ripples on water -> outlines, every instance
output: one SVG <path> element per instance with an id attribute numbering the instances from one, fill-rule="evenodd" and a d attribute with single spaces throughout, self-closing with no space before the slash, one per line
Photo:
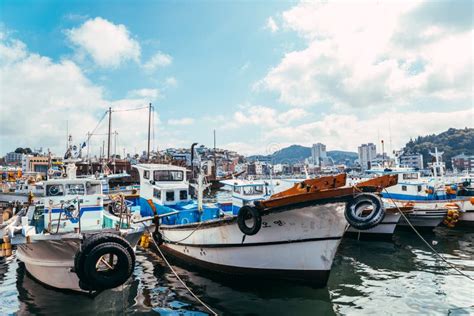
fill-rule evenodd
<path id="1" fill-rule="evenodd" d="M 423 315 L 427 314 L 474 315 L 474 282 L 458 275 L 438 258 L 432 255 L 413 232 L 397 231 L 392 242 L 375 242 L 344 239 L 339 247 L 327 289 L 317 289 L 286 282 L 259 282 L 253 284 L 188 270 L 180 266 L 176 267 L 177 272 L 196 294 L 219 313 L 231 315 L 323 315 L 346 314 L 354 315 L 385 314 Z M 153 251 L 137 250 L 137 263 L 132 280 L 121 288 L 102 292 L 94 298 L 50 289 L 34 281 L 25 271 L 24 266 L 13 257 L 0 259 L 0 314 L 70 315 L 81 314 L 120 314 L 205 315 L 205 311 L 192 297 Z M 437 241 L 435 248 L 466 274 L 474 277 L 474 230 L 468 230 L 437 228 L 434 233 L 423 235 L 430 242 Z"/>

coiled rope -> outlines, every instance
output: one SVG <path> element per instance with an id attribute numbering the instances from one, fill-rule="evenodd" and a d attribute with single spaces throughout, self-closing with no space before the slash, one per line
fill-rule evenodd
<path id="1" fill-rule="evenodd" d="M 443 261 L 450 267 L 459 273 L 459 275 L 463 276 L 471 280 L 472 281 L 474 281 L 474 278 L 468 275 L 463 272 L 453 264 L 448 261 L 438 252 L 431 246 L 429 242 L 425 240 L 422 236 L 411 223 L 407 217 L 390 196 L 390 195 L 386 189 L 383 190 L 387 193 L 388 197 L 392 202 L 398 210 L 408 224 L 418 236 L 427 246 L 431 251 Z"/>
<path id="2" fill-rule="evenodd" d="M 155 238 L 151 238 L 155 246 L 166 264 L 181 283 L 196 300 L 203 306 L 213 315 L 217 316 L 218 314 L 210 307 L 197 296 L 185 283 L 171 265 L 168 261 L 158 245 L 154 239 Z M 145 228 L 151 236 L 153 236 L 149 230 L 149 228 L 144 224 L 143 224 Z"/>

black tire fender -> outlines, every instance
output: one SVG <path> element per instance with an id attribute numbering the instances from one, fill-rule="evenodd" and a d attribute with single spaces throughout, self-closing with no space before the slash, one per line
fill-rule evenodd
<path id="1" fill-rule="evenodd" d="M 119 244 L 114 242 L 108 242 L 104 243 L 101 243 L 94 246 L 87 255 L 84 261 L 84 273 L 86 277 L 86 282 L 88 288 L 99 291 L 114 288 L 123 284 L 129 279 L 133 272 L 134 267 L 132 262 L 132 258 L 126 248 Z M 101 257 L 108 254 L 112 255 L 116 261 L 114 261 L 112 270 L 100 271 L 97 270 L 96 266 Z"/>
<path id="2" fill-rule="evenodd" d="M 259 212 L 256 208 L 249 206 L 244 206 L 239 209 L 237 220 L 239 229 L 246 235 L 254 235 L 258 233 L 261 228 L 262 220 L 261 216 Z M 248 227 L 245 221 L 252 218 L 254 222 L 253 226 Z"/>
<path id="3" fill-rule="evenodd" d="M 357 195 L 354 199 L 346 203 L 345 213 L 345 217 L 349 224 L 356 229 L 361 230 L 366 230 L 372 228 L 376 226 L 384 219 L 385 213 L 383 203 L 377 195 L 369 193 L 365 193 Z M 360 216 L 360 212 L 365 209 L 367 209 L 367 207 L 371 207 L 371 211 L 368 215 L 364 216 Z"/>
<path id="4" fill-rule="evenodd" d="M 84 268 L 85 260 L 87 256 L 94 247 L 99 244 L 104 243 L 110 242 L 114 242 L 120 245 L 126 249 L 130 256 L 132 260 L 132 265 L 134 269 L 136 259 L 134 251 L 132 247 L 128 241 L 122 237 L 118 235 L 111 233 L 98 233 L 89 236 L 84 240 L 80 250 L 76 254 L 74 260 L 74 270 L 83 285 L 88 285 L 87 279 Z M 86 286 L 84 287 L 80 286 L 85 290 L 92 290 Z"/>

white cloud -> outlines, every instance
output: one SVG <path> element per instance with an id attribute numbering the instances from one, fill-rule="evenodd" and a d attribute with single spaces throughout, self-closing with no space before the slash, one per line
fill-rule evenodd
<path id="1" fill-rule="evenodd" d="M 20 146 L 49 148 L 56 154 L 63 154 L 65 144 L 66 120 L 76 143 L 85 140 L 87 132 L 92 131 L 109 106 L 116 110 L 142 107 L 147 105 L 150 99 L 143 97 L 144 92 L 151 93 L 150 89 L 138 90 L 134 97 L 118 100 L 109 100 L 105 98 L 105 92 L 103 88 L 96 85 L 88 79 L 78 65 L 69 60 L 55 62 L 48 58 L 29 52 L 24 44 L 16 40 L 3 37 L 0 41 L 0 85 L 1 89 L 0 98 L 0 107 L 2 123 L 0 127 L 0 153 L 4 154 Z M 139 149 L 146 148 L 148 111 L 144 110 L 112 112 L 112 129 L 118 132 L 118 148 L 121 154 L 123 146 L 135 146 Z M 97 154 L 105 135 L 92 136 L 91 143 L 91 151 Z M 105 119 L 96 132 L 102 134 L 106 132 Z M 155 126 L 159 128 L 159 117 L 156 112 L 154 116 Z M 131 152 L 134 148 L 127 147 Z"/>
<path id="2" fill-rule="evenodd" d="M 449 20 L 450 10 L 436 11 L 440 19 L 414 23 L 422 12 L 426 16 L 426 6 L 436 6 L 444 4 L 415 1 L 411 2 L 376 2 L 372 1 L 352 3 L 337 2 L 303 2 L 282 13 L 285 28 L 295 31 L 307 42 L 306 48 L 286 53 L 279 64 L 273 67 L 254 87 L 276 92 L 283 103 L 296 106 L 306 106 L 329 103 L 338 106 L 364 107 L 375 106 L 398 106 L 413 103 L 420 99 L 437 98 L 445 100 L 466 101 L 472 100 L 472 48 L 473 36 L 470 27 L 451 27 L 449 23 L 460 23 L 454 18 Z M 416 34 L 416 40 L 402 41 L 410 34 Z"/>
<path id="3" fill-rule="evenodd" d="M 123 62 L 130 60 L 139 61 L 141 48 L 138 42 L 132 38 L 127 28 L 121 24 L 115 24 L 100 17 L 88 20 L 79 27 L 68 30 L 66 33 L 71 42 L 82 51 L 90 55 L 96 64 L 102 67 L 117 67 Z"/>
<path id="4" fill-rule="evenodd" d="M 142 98 L 149 99 L 150 101 L 153 100 L 158 99 L 156 98 L 160 97 L 160 91 L 157 89 L 136 89 L 138 90 L 133 90 L 128 92 L 127 96 L 133 98 L 137 97 Z"/>
<path id="5" fill-rule="evenodd" d="M 279 30 L 279 28 L 277 24 L 273 18 L 274 17 L 269 17 L 267 20 L 266 28 L 270 30 L 273 33 Z"/>
<path id="6" fill-rule="evenodd" d="M 194 119 L 192 118 L 183 118 L 179 119 L 169 119 L 168 121 L 168 125 L 177 125 L 181 126 L 190 125 L 194 123 Z"/>
<path id="7" fill-rule="evenodd" d="M 158 52 L 150 58 L 143 66 L 144 69 L 151 72 L 156 70 L 157 68 L 169 66 L 172 62 L 173 59 L 170 55 L 162 53 L 163 52 Z"/>
<path id="8" fill-rule="evenodd" d="M 235 112 L 233 116 L 232 122 L 228 124 L 228 127 L 236 128 L 245 125 L 254 125 L 264 127 L 275 127 L 289 124 L 301 119 L 309 114 L 304 110 L 299 108 L 291 109 L 285 112 L 279 112 L 275 109 L 269 107 L 257 105 L 250 105 L 249 104 L 241 106 L 241 110 Z"/>
<path id="9" fill-rule="evenodd" d="M 167 77 L 165 80 L 165 84 L 168 86 L 173 87 L 177 86 L 178 82 L 176 78 L 174 77 Z"/>

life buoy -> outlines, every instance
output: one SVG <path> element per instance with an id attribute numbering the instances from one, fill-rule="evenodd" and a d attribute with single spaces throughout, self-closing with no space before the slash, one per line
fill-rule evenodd
<path id="1" fill-rule="evenodd" d="M 135 254 L 130 244 L 123 238 L 117 235 L 110 233 L 99 233 L 90 236 L 84 240 L 80 250 L 76 253 L 74 263 L 74 270 L 80 281 L 80 287 L 85 290 L 92 291 L 99 291 L 116 287 L 126 282 L 131 275 L 135 266 Z M 113 257 L 114 259 L 112 264 L 106 262 L 103 264 L 108 268 L 105 272 L 97 268 L 98 264 L 108 255 Z"/>
<path id="2" fill-rule="evenodd" d="M 238 225 L 240 230 L 246 235 L 253 235 L 257 234 L 261 227 L 262 221 L 261 216 L 258 210 L 253 207 L 249 206 L 244 206 L 239 209 L 238 216 L 237 221 L 238 219 Z M 253 221 L 253 225 L 248 227 L 246 221 L 251 219 Z"/>
<path id="3" fill-rule="evenodd" d="M 385 211 L 381 199 L 377 196 L 373 194 L 368 193 L 364 193 L 356 196 L 356 197 L 346 204 L 345 213 L 345 217 L 349 224 L 356 229 L 361 230 L 366 230 L 374 227 L 378 225 L 383 219 L 385 215 Z"/>

